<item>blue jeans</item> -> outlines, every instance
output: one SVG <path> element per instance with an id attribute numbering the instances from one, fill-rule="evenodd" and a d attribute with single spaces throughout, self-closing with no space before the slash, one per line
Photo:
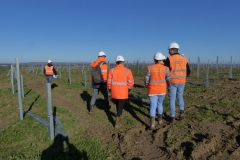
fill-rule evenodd
<path id="1" fill-rule="evenodd" d="M 48 83 L 52 83 L 52 80 L 53 76 L 46 76 L 47 82 Z"/>
<path id="2" fill-rule="evenodd" d="M 158 109 L 158 114 L 162 114 L 163 112 L 163 101 L 165 97 L 165 95 L 156 95 L 154 96 L 149 96 L 150 100 L 150 116 L 154 116 L 155 118 L 156 114 L 156 109 Z"/>
<path id="3" fill-rule="evenodd" d="M 184 101 L 183 96 L 185 85 L 186 84 L 169 84 L 168 89 L 169 99 L 170 111 L 170 115 L 171 117 L 175 117 L 175 106 L 176 96 L 178 100 L 179 109 L 181 110 L 184 110 Z"/>

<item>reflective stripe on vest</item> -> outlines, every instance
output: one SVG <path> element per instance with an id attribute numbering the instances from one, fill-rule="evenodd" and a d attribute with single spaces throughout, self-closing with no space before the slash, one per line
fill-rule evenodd
<path id="1" fill-rule="evenodd" d="M 100 67 L 100 69 L 104 63 L 105 62 L 101 62 Z M 101 69 L 101 72 L 107 72 L 107 70 L 103 70 Z"/>
<path id="2" fill-rule="evenodd" d="M 128 82 L 114 82 L 113 79 L 115 78 L 111 77 L 113 78 L 109 81 L 112 81 L 112 85 L 125 85 L 126 87 L 127 83 Z M 128 69 L 126 67 L 126 77 L 128 73 Z M 112 76 L 114 73 L 114 68 L 112 68 Z M 133 80 L 128 80 L 131 81 Z"/>
<path id="3" fill-rule="evenodd" d="M 152 80 L 151 76 L 150 79 L 149 83 L 165 83 L 166 82 L 165 78 L 164 80 Z M 152 77 L 152 73 L 151 75 L 152 71 L 152 65 L 150 65 L 150 74 Z M 166 67 L 164 67 L 164 77 L 166 74 Z"/>

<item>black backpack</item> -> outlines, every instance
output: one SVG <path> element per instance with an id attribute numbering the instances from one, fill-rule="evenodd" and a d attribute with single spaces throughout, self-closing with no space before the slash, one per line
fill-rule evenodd
<path id="1" fill-rule="evenodd" d="M 106 64 L 106 63 L 102 61 L 98 63 L 98 65 L 92 68 L 92 80 L 93 84 L 99 84 L 103 82 L 104 80 L 101 72 L 101 68 L 102 64 Z"/>

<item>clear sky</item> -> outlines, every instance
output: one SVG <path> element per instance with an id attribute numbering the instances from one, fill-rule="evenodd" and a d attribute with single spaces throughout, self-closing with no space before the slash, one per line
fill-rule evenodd
<path id="1" fill-rule="evenodd" d="M 0 63 L 11 63 L 15 62 L 15 58 L 19 58 L 19 62 L 47 62 L 48 58 L 55 62 L 90 62 L 96 59 L 99 51 L 105 51 L 107 58 L 110 62 L 115 62 L 116 56 L 121 55 L 129 62 L 139 60 L 139 62 L 152 62 L 154 53 L 161 52 L 166 56 L 168 56 L 167 46 L 172 42 L 177 42 L 180 46 L 179 52 L 190 58 L 190 62 L 196 62 L 198 55 L 202 61 L 216 62 L 216 57 L 219 56 L 219 62 L 229 62 L 232 55 L 234 62 L 240 62 L 240 53 L 239 49 L 240 45 L 240 0 L 0 0 Z"/>

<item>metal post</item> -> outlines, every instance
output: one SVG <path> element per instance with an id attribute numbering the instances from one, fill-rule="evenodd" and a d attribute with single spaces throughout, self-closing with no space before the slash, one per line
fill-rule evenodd
<path id="1" fill-rule="evenodd" d="M 199 78 L 199 72 L 200 62 L 200 58 L 198 57 L 197 72 L 197 78 Z"/>
<path id="2" fill-rule="evenodd" d="M 207 67 L 206 72 L 206 79 L 205 86 L 208 87 L 209 85 L 209 81 L 208 77 L 209 71 L 209 67 Z"/>
<path id="3" fill-rule="evenodd" d="M 47 106 L 48 116 L 47 114 L 49 126 L 48 129 L 49 136 L 51 140 L 54 140 L 54 124 L 52 112 L 52 106 L 51 91 L 51 85 L 50 83 L 46 83 L 47 93 Z"/>
<path id="4" fill-rule="evenodd" d="M 11 84 L 12 90 L 12 94 L 15 94 L 14 89 L 14 81 L 13 74 L 14 70 L 11 64 L 11 71 L 10 69 L 11 73 Z"/>
<path id="5" fill-rule="evenodd" d="M 84 86 L 86 87 L 87 86 L 86 75 L 86 70 L 84 70 Z"/>
<path id="6" fill-rule="evenodd" d="M 21 74 L 21 87 L 22 91 L 21 89 L 22 93 L 22 98 L 24 98 L 24 89 L 23 80 L 23 76 Z"/>
<path id="7" fill-rule="evenodd" d="M 137 73 L 139 73 L 139 61 L 137 59 Z"/>
<path id="8" fill-rule="evenodd" d="M 216 70 L 218 74 L 218 57 L 217 55 L 216 67 Z"/>
<path id="9" fill-rule="evenodd" d="M 21 94 L 20 80 L 20 76 L 19 65 L 18 58 L 16 58 L 16 69 L 17 73 L 16 71 L 17 76 L 15 77 L 17 77 L 17 81 L 18 95 L 18 99 L 19 113 L 20 120 L 23 120 L 23 112 Z"/>

